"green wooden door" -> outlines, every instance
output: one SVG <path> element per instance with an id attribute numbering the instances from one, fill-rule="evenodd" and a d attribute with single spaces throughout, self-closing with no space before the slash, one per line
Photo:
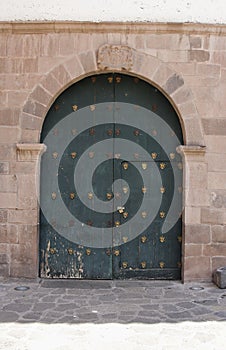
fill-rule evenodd
<path id="1" fill-rule="evenodd" d="M 60 95 L 49 111 L 43 127 L 42 140 L 47 146 L 47 151 L 43 156 L 41 166 L 40 225 L 40 277 L 63 278 L 109 279 L 116 278 L 152 278 L 179 279 L 181 267 L 181 221 L 182 163 L 175 149 L 182 141 L 182 134 L 177 115 L 168 101 L 159 90 L 143 81 L 133 77 L 119 74 L 103 74 L 87 78 L 73 85 Z"/>

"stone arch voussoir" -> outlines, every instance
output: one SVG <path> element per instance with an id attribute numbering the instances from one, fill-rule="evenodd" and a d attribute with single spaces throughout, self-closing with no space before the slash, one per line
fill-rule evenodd
<path id="1" fill-rule="evenodd" d="M 120 72 L 135 75 L 158 87 L 170 101 L 176 110 L 181 123 L 184 136 L 185 145 L 197 145 L 204 146 L 204 138 L 200 120 L 197 111 L 194 97 L 190 88 L 185 85 L 183 76 L 171 68 L 168 64 L 149 54 L 135 50 L 127 46 L 115 45 L 110 45 L 106 44 L 98 49 L 98 51 L 92 50 L 80 53 L 72 57 L 54 68 L 47 74 L 42 79 L 29 96 L 23 109 L 21 120 L 21 129 L 29 128 L 37 131 L 37 135 L 40 135 L 44 119 L 52 103 L 59 95 L 63 91 L 73 83 L 88 75 L 110 71 Z"/>

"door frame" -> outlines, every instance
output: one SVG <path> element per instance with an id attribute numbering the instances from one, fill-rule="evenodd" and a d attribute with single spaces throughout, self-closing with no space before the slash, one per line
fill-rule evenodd
<path id="1" fill-rule="evenodd" d="M 21 123 L 21 136 L 20 143 L 16 144 L 17 162 L 25 162 L 30 163 L 31 171 L 30 178 L 32 183 L 29 195 L 37 198 L 36 204 L 31 207 L 28 205 L 24 207 L 28 219 L 35 227 L 32 234 L 33 249 L 32 252 L 34 262 L 29 277 L 37 277 L 39 269 L 38 253 L 39 241 L 39 206 L 38 202 L 39 196 L 40 174 L 40 158 L 45 149 L 45 145 L 40 144 L 40 136 L 43 122 L 52 103 L 60 94 L 64 90 L 69 86 L 87 76 L 109 72 L 119 72 L 137 77 L 157 87 L 166 97 L 171 103 L 177 114 L 181 124 L 183 135 L 185 145 L 178 148 L 183 157 L 184 168 L 183 173 L 183 211 L 182 216 L 183 226 L 182 249 L 182 281 L 189 280 L 189 271 L 192 267 L 192 263 L 187 250 L 186 227 L 193 224 L 194 215 L 197 209 L 189 199 L 188 192 L 194 189 L 191 177 L 188 175 L 191 169 L 195 171 L 196 167 L 193 165 L 201 163 L 204 167 L 205 146 L 204 137 L 192 92 L 185 84 L 182 75 L 177 72 L 157 58 L 147 54 L 126 46 L 105 44 L 107 45 L 90 50 L 84 55 L 76 55 L 55 67 L 42 77 L 29 96 L 24 106 L 21 118 L 32 117 L 34 125 L 33 130 L 33 143 L 28 143 L 26 136 L 26 123 Z M 24 199 L 27 195 L 25 185 L 18 195 L 18 200 Z M 31 251 L 26 251 L 25 256 L 30 256 Z M 106 46 L 107 47 L 108 57 L 106 54 Z M 47 86 L 52 86 L 51 91 Z M 106 57 L 114 58 L 108 60 Z M 117 59 L 114 59 L 116 55 L 117 50 Z M 191 110 L 194 111 L 191 115 Z M 98 53 L 96 56 L 96 49 Z"/>

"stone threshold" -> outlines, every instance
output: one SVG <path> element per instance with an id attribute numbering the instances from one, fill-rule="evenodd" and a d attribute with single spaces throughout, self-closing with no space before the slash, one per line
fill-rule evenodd
<path id="1" fill-rule="evenodd" d="M 61 21 L 0 21 L 0 32 L 8 34 L 33 34 L 56 33 L 107 33 L 105 32 L 128 34 L 165 34 L 173 33 L 199 35 L 203 34 L 226 35 L 226 24 L 213 24 L 191 23 L 169 23 L 147 22 L 89 22 Z"/>

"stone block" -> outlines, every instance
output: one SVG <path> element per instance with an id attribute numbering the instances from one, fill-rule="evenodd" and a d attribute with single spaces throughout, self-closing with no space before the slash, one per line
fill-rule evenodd
<path id="1" fill-rule="evenodd" d="M 45 57 L 38 57 L 38 70 L 39 74 L 43 74 L 41 75 L 51 72 L 54 66 L 55 67 L 59 65 L 66 60 L 65 59 L 64 57 L 54 57 L 56 56 L 51 57 L 47 57 L 43 56 Z M 48 80 L 48 77 L 47 78 Z"/>
<path id="2" fill-rule="evenodd" d="M 191 61 L 204 62 L 209 61 L 210 57 L 210 53 L 208 51 L 202 50 L 193 50 L 189 51 L 189 61 Z"/>
<path id="3" fill-rule="evenodd" d="M 15 127 L 4 126 L 0 126 L 0 143 L 3 144 L 8 144 L 17 143 L 19 138 L 19 128 Z"/>
<path id="4" fill-rule="evenodd" d="M 197 207 L 188 207 L 186 206 L 184 210 L 185 214 L 184 215 L 184 221 L 186 225 L 189 224 L 200 224 L 201 220 L 201 209 Z M 186 228 L 185 226 L 185 230 L 186 232 Z"/>
<path id="5" fill-rule="evenodd" d="M 71 77 L 71 79 L 74 79 L 84 74 L 84 70 L 82 66 L 80 61 L 77 56 L 76 56 L 71 59 L 65 62 L 64 65 L 65 69 L 67 70 Z"/>
<path id="6" fill-rule="evenodd" d="M 19 243 L 18 232 L 18 226 L 16 225 L 10 224 L 12 225 L 8 224 L 7 227 L 7 235 L 8 243 L 10 243 L 11 245 L 11 243 L 15 244 Z"/>
<path id="7" fill-rule="evenodd" d="M 0 177 L 3 173 L 4 175 L 9 174 L 9 162 L 0 162 Z"/>
<path id="8" fill-rule="evenodd" d="M 35 112 L 34 110 L 34 115 L 28 114 L 27 113 L 23 113 L 21 117 L 21 125 L 22 129 L 33 130 L 40 130 L 44 119 L 40 118 L 40 115 L 35 116 Z"/>
<path id="9" fill-rule="evenodd" d="M 204 119 L 203 117 L 202 122 L 203 128 L 206 135 L 226 135 L 226 119 L 219 118 L 209 119 Z"/>
<path id="10" fill-rule="evenodd" d="M 23 35 L 10 35 L 8 36 L 7 45 L 7 49 L 6 47 L 7 52 L 7 56 L 10 57 L 23 57 Z"/>
<path id="11" fill-rule="evenodd" d="M 0 264 L 7 264 L 9 261 L 8 255 L 3 253 L 1 253 L 0 256 Z"/>
<path id="12" fill-rule="evenodd" d="M 90 50 L 90 48 L 92 40 L 92 36 L 90 34 L 86 33 L 78 33 L 75 38 L 75 51 L 76 53 L 83 52 Z M 106 35 L 108 39 L 108 32 Z M 109 40 L 107 39 L 105 43 Z"/>
<path id="13" fill-rule="evenodd" d="M 226 172 L 209 172 L 208 175 L 208 188 L 212 190 L 216 189 L 222 190 L 226 190 Z"/>
<path id="14" fill-rule="evenodd" d="M 5 209 L 0 209 L 0 223 L 6 223 L 7 221 L 8 215 L 8 211 Z"/>
<path id="15" fill-rule="evenodd" d="M 3 192 L 16 192 L 17 190 L 17 179 L 16 175 L 0 175 L 0 191 Z"/>
<path id="16" fill-rule="evenodd" d="M 192 161 L 194 162 L 189 162 L 188 167 L 188 169 L 187 169 L 189 173 L 188 180 L 188 189 L 192 189 L 196 188 L 198 191 L 201 189 L 203 190 L 207 188 L 207 173 L 208 175 L 207 169 L 207 165 L 206 163 L 198 162 Z"/>
<path id="17" fill-rule="evenodd" d="M 59 65 L 59 66 L 52 70 L 51 73 L 55 79 L 59 82 L 61 87 L 65 86 L 71 82 L 71 79 L 68 72 L 67 71 L 64 67 L 63 65 Z"/>
<path id="18" fill-rule="evenodd" d="M 212 271 L 214 271 L 219 268 L 225 266 L 226 266 L 226 256 L 222 257 L 213 257 L 212 260 Z"/>
<path id="19" fill-rule="evenodd" d="M 134 56 L 132 70 L 141 75 L 150 79 L 152 78 L 156 71 L 159 66 L 159 61 L 158 59 L 154 57 L 149 55 L 149 56 L 142 53 L 138 53 Z"/>
<path id="20" fill-rule="evenodd" d="M 203 255 L 206 256 L 211 256 L 209 257 L 218 256 L 226 256 L 226 244 L 222 243 L 211 243 L 213 244 L 204 245 L 203 248 Z"/>
<path id="21" fill-rule="evenodd" d="M 174 93 L 177 89 L 184 85 L 184 81 L 182 77 L 178 74 L 174 73 L 173 75 L 168 78 L 164 86 L 163 87 L 164 91 L 170 95 Z"/>
<path id="22" fill-rule="evenodd" d="M 187 245 L 190 244 L 205 244 L 210 243 L 211 239 L 210 229 L 210 225 L 199 225 L 189 224 L 191 225 L 186 225 L 185 234 L 185 242 Z"/>
<path id="23" fill-rule="evenodd" d="M 226 51 L 226 44 L 225 37 L 223 36 L 210 35 L 209 42 L 209 46 L 210 50 L 215 51 Z"/>
<path id="24" fill-rule="evenodd" d="M 57 80 L 52 74 L 48 74 L 48 76 L 47 77 L 42 79 L 41 86 L 43 86 L 45 90 L 49 91 L 51 95 L 56 95 L 61 89 L 61 85 Z"/>
<path id="25" fill-rule="evenodd" d="M 158 50 L 157 53 L 157 57 L 164 62 L 169 62 L 167 63 L 176 62 L 188 62 L 189 60 L 188 52 L 190 51 L 184 50 L 185 51 L 181 50 L 182 51 L 178 50 Z"/>
<path id="26" fill-rule="evenodd" d="M 201 256 L 202 254 L 202 244 L 185 244 L 184 256 L 188 257 L 195 256 L 193 257 Z"/>
<path id="27" fill-rule="evenodd" d="M 40 55 L 41 37 L 41 36 L 33 34 L 28 34 L 23 36 L 23 56 L 26 57 L 37 57 Z"/>
<path id="28" fill-rule="evenodd" d="M 213 62 L 215 64 L 219 64 L 223 67 L 226 67 L 226 52 L 224 51 L 216 51 L 212 53 L 211 58 L 211 62 Z"/>
<path id="29" fill-rule="evenodd" d="M 41 36 L 40 51 L 40 56 L 51 56 L 49 57 L 59 56 L 59 36 L 56 34 L 49 33 Z"/>
<path id="30" fill-rule="evenodd" d="M 8 222 L 16 224 L 16 223 L 23 224 L 28 224 L 32 225 L 37 224 L 38 220 L 38 215 L 37 210 L 9 210 L 8 213 Z"/>
<path id="31" fill-rule="evenodd" d="M 37 142 L 38 144 L 40 137 L 40 131 L 35 129 L 36 130 L 32 129 L 22 129 L 21 132 L 21 142 L 24 143 L 30 143 Z"/>
<path id="32" fill-rule="evenodd" d="M 35 176 L 21 174 L 17 176 L 18 180 L 18 199 L 17 208 L 22 209 L 33 209 L 37 208 L 38 194 L 38 190 L 36 182 Z"/>
<path id="33" fill-rule="evenodd" d="M 10 126 L 14 126 L 19 124 L 19 114 L 17 110 L 18 109 L 10 108 L 1 108 L 0 113 L 0 125 Z M 9 91 L 8 93 L 8 97 L 11 98 L 9 94 L 11 93 Z M 13 103 L 15 106 L 16 104 L 15 102 L 15 104 Z"/>
<path id="34" fill-rule="evenodd" d="M 74 54 L 75 50 L 75 46 L 76 34 L 66 33 L 67 34 L 61 33 L 59 35 L 59 55 L 62 56 L 68 56 Z"/>
<path id="35" fill-rule="evenodd" d="M 93 72 L 97 71 L 96 58 L 93 53 L 94 52 L 85 52 L 78 55 L 78 56 L 83 68 L 86 73 Z"/>
<path id="36" fill-rule="evenodd" d="M 226 152 L 224 155 L 223 152 L 224 151 L 222 148 L 222 153 L 208 153 L 206 157 L 208 164 L 208 171 L 213 172 L 226 172 Z M 218 142 L 221 144 L 221 141 Z"/>
<path id="37" fill-rule="evenodd" d="M 209 204 L 209 196 L 206 189 L 202 190 L 204 189 L 197 190 L 199 191 L 193 189 L 195 188 L 191 188 L 189 189 L 184 191 L 185 197 L 185 201 L 186 205 L 191 206 L 197 207 L 204 206 L 208 206 Z"/>
<path id="38" fill-rule="evenodd" d="M 198 36 L 191 35 L 189 36 L 190 48 L 193 49 L 198 49 L 202 47 L 202 37 Z"/>
<path id="39" fill-rule="evenodd" d="M 192 100 L 193 98 L 193 96 L 190 89 L 184 86 L 183 86 L 172 94 L 173 101 L 178 105 L 178 104 L 180 105 Z M 195 113 L 195 108 L 192 108 L 192 113 Z"/>
<path id="40" fill-rule="evenodd" d="M 210 135 L 205 135 L 204 137 L 209 153 L 216 153 L 214 154 L 218 157 L 217 153 L 218 153 L 220 157 L 222 154 L 226 154 L 226 146 L 225 148 L 226 142 L 226 136 L 223 136 L 223 135 L 219 137 L 220 136 Z"/>
<path id="41" fill-rule="evenodd" d="M 25 162 L 26 161 L 22 162 L 15 162 L 11 164 L 11 169 L 12 173 L 21 174 L 32 174 L 33 177 L 33 175 L 36 170 L 36 163 L 34 162 L 29 161 Z"/>
<path id="42" fill-rule="evenodd" d="M 36 101 L 30 100 L 29 99 L 24 107 L 23 111 L 25 112 L 25 117 L 27 114 L 42 118 L 46 115 L 47 110 L 46 106 L 45 106 L 41 104 Z M 30 128 L 25 126 L 27 125 L 24 125 L 25 128 Z"/>
<path id="43" fill-rule="evenodd" d="M 208 224 L 221 225 L 226 224 L 226 214 L 225 210 L 220 209 L 206 208 L 201 208 L 201 222 L 204 223 Z"/>
<path id="44" fill-rule="evenodd" d="M 33 245 L 36 246 L 38 245 L 38 226 L 32 225 L 18 225 L 18 233 L 19 243 L 22 244 L 28 243 L 28 242 Z"/>
<path id="45" fill-rule="evenodd" d="M 163 86 L 165 84 L 169 77 L 173 75 L 174 73 L 174 71 L 166 65 L 165 64 L 161 64 L 157 69 L 154 75 L 153 76 L 153 81 L 160 86 Z"/>
<path id="46" fill-rule="evenodd" d="M 193 257 L 185 257 L 184 260 L 184 281 L 201 280 L 206 280 L 210 281 L 212 277 L 211 266 L 211 261 L 210 257 L 206 257 L 200 256 L 196 257 L 192 256 Z"/>
<path id="47" fill-rule="evenodd" d="M 15 193 L 6 193 L 0 192 L 0 208 L 16 208 L 17 206 L 17 194 Z"/>
<path id="48" fill-rule="evenodd" d="M 221 72 L 221 69 L 220 65 L 210 64 L 206 64 L 200 63 L 198 64 L 197 65 L 197 75 L 202 76 L 215 76 L 219 77 Z"/>
<path id="49" fill-rule="evenodd" d="M 8 243 L 7 234 L 7 225 L 5 224 L 0 224 L 0 243 Z"/>
<path id="50" fill-rule="evenodd" d="M 52 95 L 47 92 L 41 85 L 37 86 L 33 92 L 30 97 L 31 98 L 35 101 L 46 106 L 47 106 L 52 99 Z"/>
<path id="51" fill-rule="evenodd" d="M 226 288 L 226 267 L 221 267 L 217 269 L 216 269 L 213 274 L 213 281 L 218 287 L 224 289 L 222 288 Z"/>
<path id="52" fill-rule="evenodd" d="M 188 76 L 195 75 L 196 73 L 196 63 L 192 62 L 173 62 L 169 64 L 170 68 L 171 68 L 175 71 L 183 75 L 190 75 Z"/>
<path id="53" fill-rule="evenodd" d="M 226 225 L 213 225 L 212 228 L 212 241 L 215 243 L 226 243 Z"/>

